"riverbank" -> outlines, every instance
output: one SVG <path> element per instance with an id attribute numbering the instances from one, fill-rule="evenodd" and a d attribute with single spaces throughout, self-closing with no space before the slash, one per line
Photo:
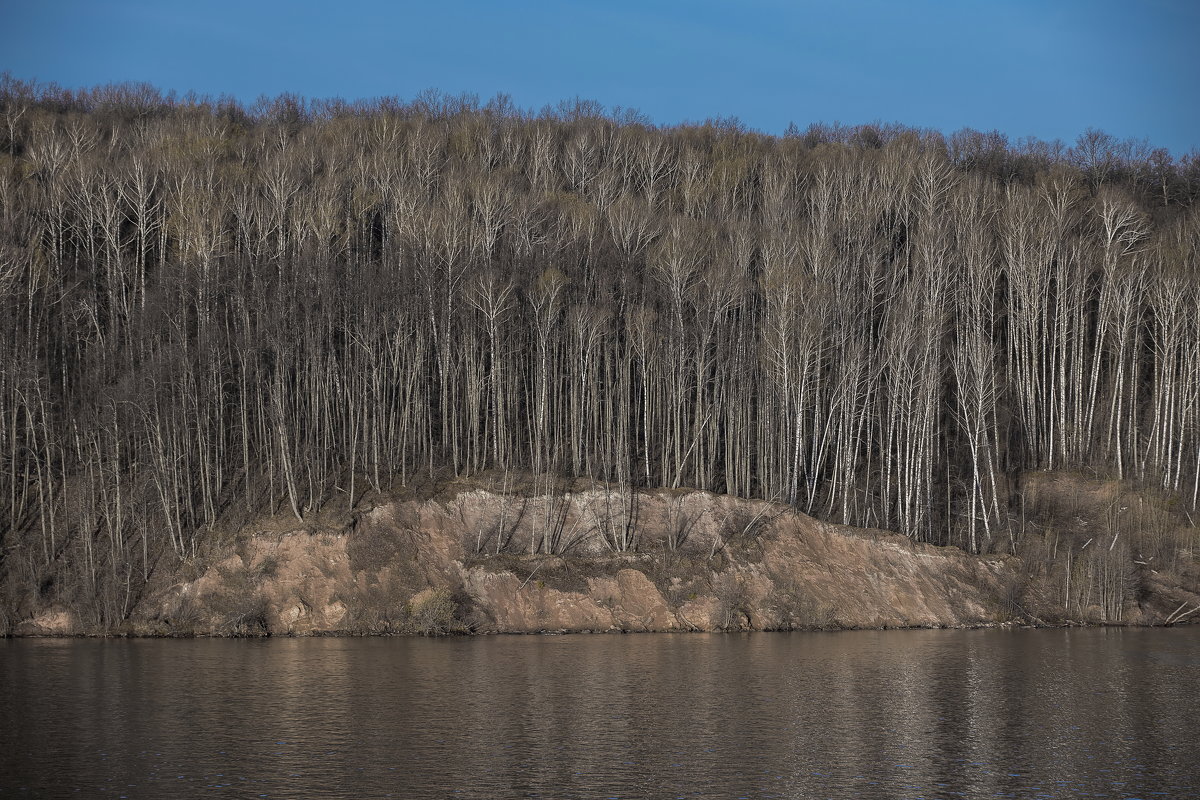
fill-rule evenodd
<path id="1" fill-rule="evenodd" d="M 1105 512 L 1096 487 L 1064 493 L 1062 475 L 1029 482 L 1031 518 L 1016 552 L 978 556 L 881 531 L 825 523 L 781 505 L 684 490 L 624 491 L 597 489 L 532 496 L 462 483 L 432 497 L 384 500 L 351 516 L 259 519 L 189 561 L 160 561 L 125 621 L 100 629 L 67 605 L 30 603 L 10 620 L 8 635 L 214 636 L 875 629 L 1087 624 L 1160 625 L 1196 621 L 1200 607 L 1200 573 L 1191 550 L 1171 561 L 1142 552 L 1146 531 L 1115 530 L 1106 538 L 1086 516 L 1087 507 Z M 1066 522 L 1093 534 L 1086 543 Z M 1191 538 L 1166 537 L 1171 549 Z"/>

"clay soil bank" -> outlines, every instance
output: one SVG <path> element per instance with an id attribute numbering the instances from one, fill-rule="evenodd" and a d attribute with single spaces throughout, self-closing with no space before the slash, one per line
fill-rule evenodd
<path id="1" fill-rule="evenodd" d="M 1123 560 L 1054 533 L 1051 527 L 1033 534 L 1044 547 L 982 556 L 913 541 L 897 534 L 825 523 L 782 506 L 695 491 L 582 491 L 532 497 L 466 485 L 431 498 L 387 500 L 352 516 L 303 522 L 279 517 L 257 521 L 190 562 L 160 563 L 128 619 L 109 630 L 98 629 L 69 606 L 30 604 L 9 623 L 12 635 L 217 636 L 859 629 L 1082 624 L 1161 625 L 1200 619 L 1200 584 L 1193 555 L 1175 559 L 1173 570 L 1158 569 L 1139 552 L 1123 551 Z M 1061 478 L 1030 483 L 1031 494 L 1060 488 Z M 1087 496 L 1082 501 L 1099 509 L 1104 499 Z"/>

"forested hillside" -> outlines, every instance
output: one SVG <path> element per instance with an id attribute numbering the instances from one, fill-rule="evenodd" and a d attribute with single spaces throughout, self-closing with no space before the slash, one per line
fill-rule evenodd
<path id="1" fill-rule="evenodd" d="M 246 108 L 231 101 L 165 97 L 142 85 L 73 92 L 6 79 L 0 88 L 0 534 L 5 603 L 33 594 L 90 597 L 99 623 L 122 620 L 159 559 L 187 559 L 234 516 L 350 509 L 366 494 L 385 495 L 421 475 L 518 474 L 544 494 L 558 477 L 590 479 L 603 488 L 687 487 L 788 503 L 816 517 L 987 553 L 1014 548 L 1021 526 L 1023 477 L 1033 470 L 1072 469 L 1160 488 L 1179 509 L 1196 510 L 1200 483 L 1200 162 L 1090 131 L 1069 146 L 964 130 L 953 135 L 886 125 L 811 127 L 774 138 L 725 120 L 665 127 L 581 101 L 530 114 L 507 103 L 428 95 L 414 101 L 310 102 L 287 96 Z M 562 544 L 550 535 L 520 546 L 550 552 Z M 611 535 L 608 547 L 634 547 L 636 538 Z"/>

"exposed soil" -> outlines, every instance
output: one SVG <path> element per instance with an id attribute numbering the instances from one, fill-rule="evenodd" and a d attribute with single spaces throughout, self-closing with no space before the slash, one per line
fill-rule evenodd
<path id="1" fill-rule="evenodd" d="M 1060 603 L 1053 593 L 1057 572 L 1036 563 L 1028 552 L 975 557 L 956 548 L 926 545 L 892 533 L 826 524 L 784 507 L 698 492 L 662 491 L 624 493 L 590 490 L 534 497 L 466 487 L 462 491 L 390 500 L 358 514 L 304 524 L 277 517 L 248 526 L 233 542 L 190 562 L 159 570 L 129 619 L 111 635 L 315 635 L 332 634 L 770 630 L 981 626 L 1005 624 L 1162 624 L 1190 608 L 1200 608 L 1200 577 L 1190 554 L 1172 571 L 1140 568 L 1114 610 Z M 1028 485 L 1035 520 L 1086 519 L 1086 508 L 1099 508 L 1122 495 L 1114 487 L 1042 476 Z M 16 623 L 16 635 L 89 635 L 69 608 L 46 607 Z M 632 530 L 638 551 L 613 549 Z M 553 554 L 528 552 L 535 543 Z M 1048 543 L 1048 529 L 1033 535 Z"/>

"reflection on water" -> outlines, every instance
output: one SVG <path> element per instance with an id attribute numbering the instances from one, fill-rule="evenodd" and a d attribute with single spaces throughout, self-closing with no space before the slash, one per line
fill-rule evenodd
<path id="1" fill-rule="evenodd" d="M 495 637 L 463 639 L 287 639 L 256 641 L 0 641 L 0 796 L 362 798 L 597 798 L 1200 797 L 1200 698 L 1200 630 L 1113 630 L 918 631 L 800 634 Z"/>

